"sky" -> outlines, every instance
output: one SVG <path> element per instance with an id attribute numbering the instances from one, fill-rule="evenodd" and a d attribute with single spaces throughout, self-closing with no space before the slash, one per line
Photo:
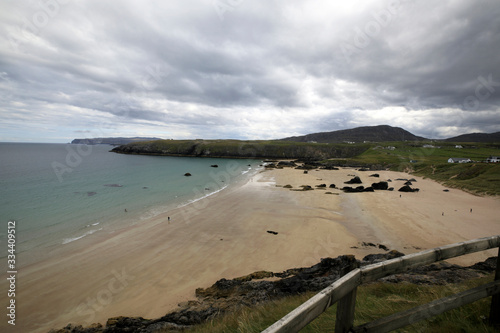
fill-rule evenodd
<path id="1" fill-rule="evenodd" d="M 386 124 L 403 128 L 419 136 L 437 139 L 475 132 L 490 133 L 500 131 L 500 3 L 496 0 L 380 0 L 376 1 L 288 0 L 251 1 L 247 0 L 106 0 L 0 0 L 0 141 L 21 142 L 68 142 L 75 138 L 148 136 L 169 139 L 275 139 L 312 133 Z"/>

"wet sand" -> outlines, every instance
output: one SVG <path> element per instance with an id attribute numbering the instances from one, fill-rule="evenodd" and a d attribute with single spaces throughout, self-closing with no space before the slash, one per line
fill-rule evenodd
<path id="1" fill-rule="evenodd" d="M 176 308 L 177 304 L 195 298 L 195 288 L 209 286 L 219 279 L 241 276 L 260 270 L 281 271 L 289 268 L 313 265 L 323 258 L 353 253 L 360 260 L 365 254 L 385 252 L 377 248 L 362 246 L 362 242 L 381 244 L 408 254 L 430 248 L 475 238 L 500 234 L 500 198 L 479 197 L 457 190 L 443 191 L 444 187 L 432 181 L 402 173 L 382 171 L 379 178 L 369 177 L 372 172 L 361 172 L 351 169 L 310 171 L 305 175 L 302 170 L 284 169 L 266 171 L 255 176 L 245 185 L 223 191 L 215 195 L 117 232 L 96 234 L 68 244 L 53 251 L 49 258 L 19 269 L 16 299 L 18 305 L 15 331 L 4 322 L 0 324 L 1 331 L 14 332 L 24 331 L 45 332 L 52 328 L 61 328 L 70 323 L 86 325 L 96 322 L 105 323 L 107 318 L 120 315 L 150 318 L 159 317 Z M 372 193 L 344 193 L 337 189 L 330 189 L 299 192 L 276 186 L 290 184 L 296 189 L 301 185 L 335 184 L 340 188 L 351 178 L 348 174 L 361 176 L 364 186 L 383 180 L 392 179 L 395 192 L 379 191 Z M 395 178 L 415 178 L 419 193 L 401 193 L 396 191 L 403 183 Z M 458 263 L 467 264 L 495 255 L 495 250 L 461 258 Z M 276 236 L 267 230 L 278 232 Z"/>

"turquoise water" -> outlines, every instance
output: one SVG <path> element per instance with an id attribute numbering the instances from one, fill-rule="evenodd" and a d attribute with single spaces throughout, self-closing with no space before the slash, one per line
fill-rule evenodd
<path id="1" fill-rule="evenodd" d="M 0 143 L 0 224 L 0 240 L 5 244 L 8 220 L 16 220 L 17 252 L 42 250 L 50 246 L 62 246 L 99 232 L 103 232 L 138 223 L 144 223 L 154 216 L 213 194 L 244 180 L 250 175 L 257 172 L 260 161 L 248 160 L 178 157 L 123 155 L 109 152 L 112 147 L 105 145 L 92 146 L 59 144 Z M 7 249 L 0 249 L 0 256 L 5 257 Z M 188 171 L 192 177 L 184 176 Z M 217 164 L 218 168 L 210 167 Z"/>

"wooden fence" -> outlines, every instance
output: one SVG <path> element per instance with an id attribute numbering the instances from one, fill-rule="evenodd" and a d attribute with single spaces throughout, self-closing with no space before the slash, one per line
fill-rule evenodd
<path id="1" fill-rule="evenodd" d="M 405 272 L 416 267 L 472 253 L 500 247 L 500 235 L 497 235 L 444 246 L 412 254 L 359 268 L 351 266 L 352 270 L 265 330 L 263 333 L 272 333 L 297 332 L 338 301 L 335 332 L 339 333 L 352 332 L 388 332 L 420 321 L 489 296 L 493 296 L 490 313 L 490 323 L 500 325 L 500 248 L 496 267 L 495 281 L 458 294 L 428 303 L 357 327 L 353 327 L 356 295 L 356 290 L 359 285 L 377 280 L 386 276 Z"/>

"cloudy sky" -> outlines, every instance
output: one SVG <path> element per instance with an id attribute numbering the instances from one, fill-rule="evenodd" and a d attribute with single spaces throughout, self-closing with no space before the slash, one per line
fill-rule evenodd
<path id="1" fill-rule="evenodd" d="M 400 0 L 356 1 L 308 0 L 265 1 L 235 0 L 109 0 L 0 0 L 0 141 L 67 142 L 74 138 L 118 136 L 152 136 L 177 139 L 196 138 L 270 139 L 310 133 L 384 124 L 402 127 L 415 134 L 431 138 L 443 138 L 471 132 L 500 132 L 500 5 L 498 0 Z"/>

